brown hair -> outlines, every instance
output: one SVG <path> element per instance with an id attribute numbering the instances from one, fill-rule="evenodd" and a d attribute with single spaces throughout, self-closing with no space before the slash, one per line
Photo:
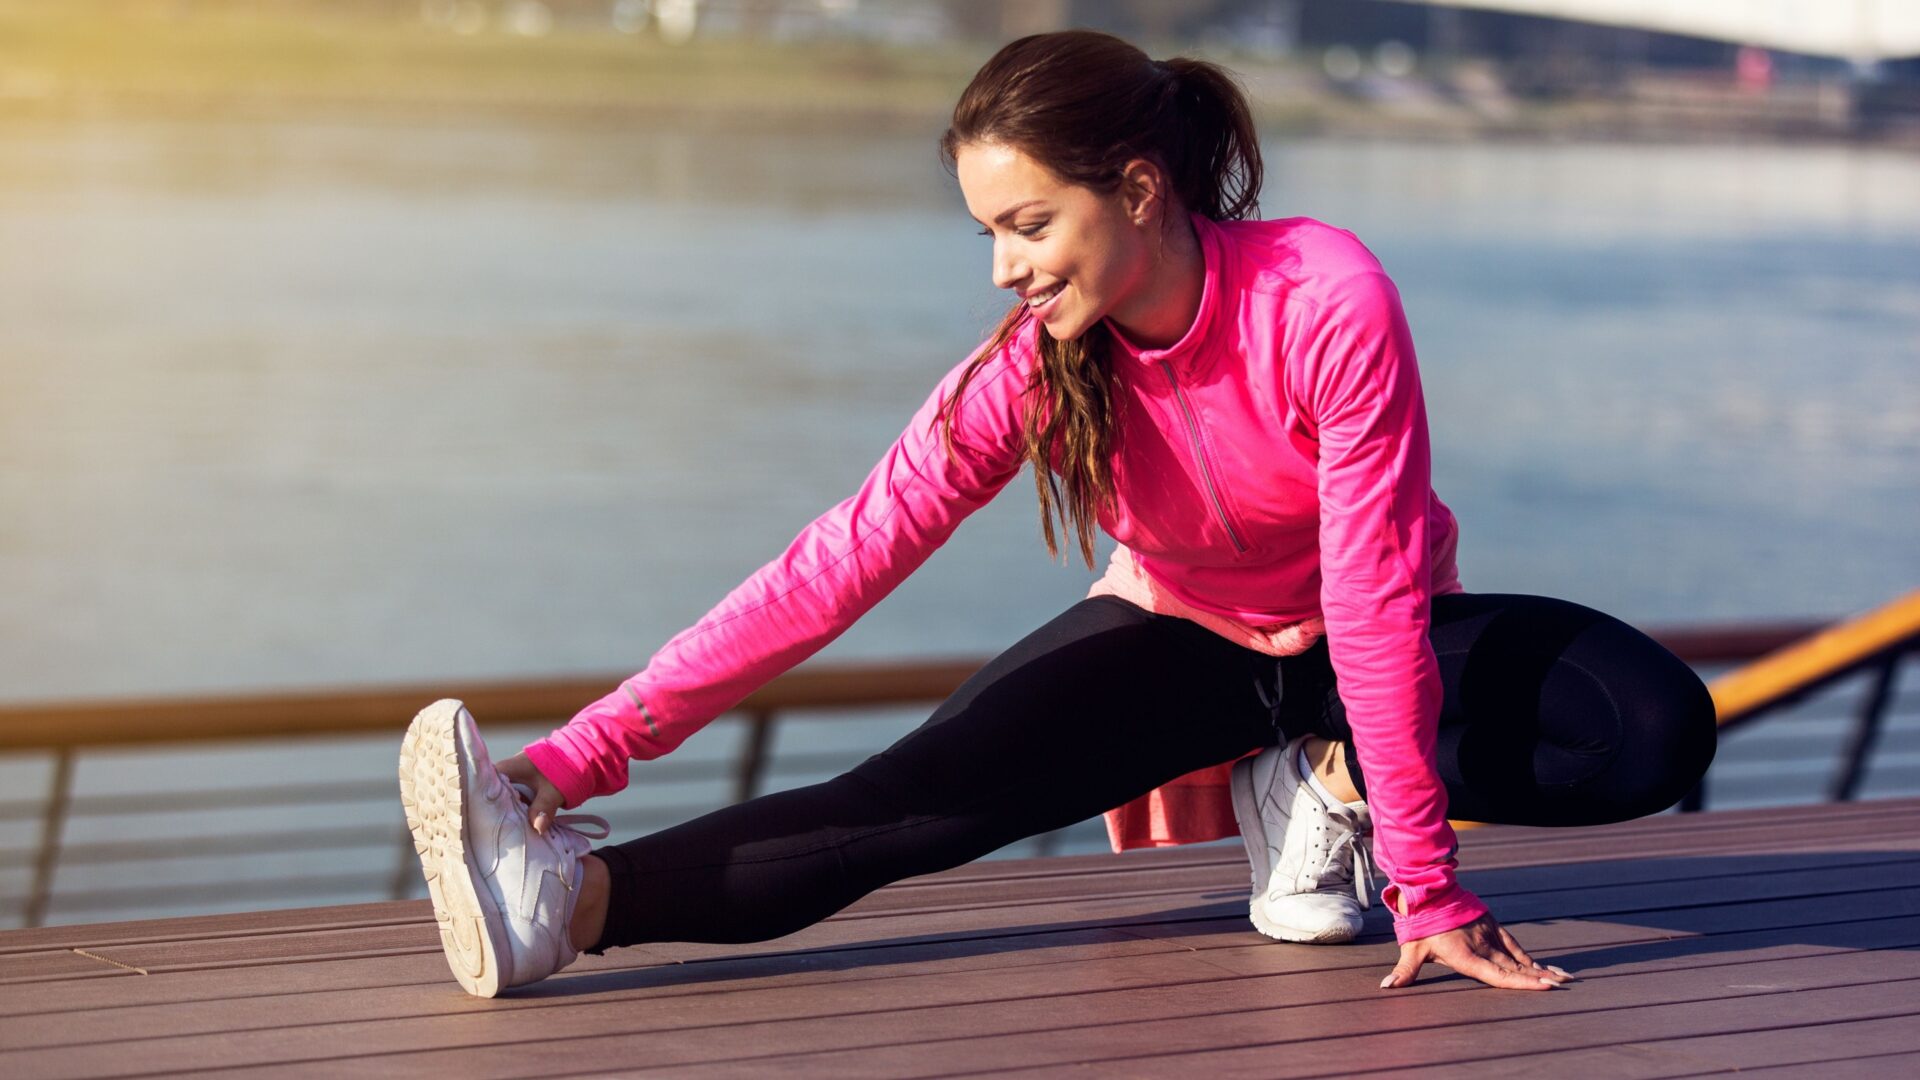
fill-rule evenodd
<path id="1" fill-rule="evenodd" d="M 980 69 L 962 94 L 940 143 L 942 160 L 956 174 L 958 149 L 973 143 L 998 143 L 1021 151 L 1064 181 L 1106 193 L 1118 190 L 1126 162 L 1142 157 L 1160 164 L 1181 207 L 1220 222 L 1255 214 L 1263 169 L 1248 103 L 1233 77 L 1217 65 L 1183 57 L 1157 62 L 1118 37 L 1093 31 L 1072 30 L 1020 38 L 1003 47 Z M 1093 568 L 1093 533 L 1099 508 L 1111 505 L 1114 415 L 1109 366 L 1110 340 L 1103 322 L 1073 341 L 1057 341 L 1041 326 L 1036 327 L 1040 362 L 1027 382 L 1023 455 L 1033 465 L 1048 556 L 1058 557 L 1054 519 L 1073 531 L 1089 568 Z M 953 423 L 966 388 L 976 372 L 1031 318 L 1025 302 L 1016 300 L 937 412 L 950 453 Z M 1050 467 L 1057 446 L 1062 467 L 1057 478 Z"/>

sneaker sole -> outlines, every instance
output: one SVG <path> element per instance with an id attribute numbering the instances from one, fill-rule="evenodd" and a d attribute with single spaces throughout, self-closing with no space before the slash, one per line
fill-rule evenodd
<path id="1" fill-rule="evenodd" d="M 1263 821 L 1252 786 L 1252 757 L 1239 759 L 1230 769 L 1229 786 L 1232 806 L 1253 874 L 1248 915 L 1255 929 L 1274 940 L 1310 944 L 1338 944 L 1350 941 L 1355 935 L 1340 927 L 1317 929 L 1297 928 L 1273 921 L 1266 913 L 1262 893 L 1271 877 L 1272 869 Z"/>
<path id="2" fill-rule="evenodd" d="M 423 872 L 449 967 L 463 988 L 477 997 L 494 998 L 507 982 L 501 959 L 509 954 L 499 912 L 476 869 L 469 863 L 465 829 L 470 795 L 466 788 L 468 757 L 456 730 L 463 705 L 459 700 L 442 699 L 422 710 L 411 722 L 399 755 L 399 782 L 406 819 Z"/>

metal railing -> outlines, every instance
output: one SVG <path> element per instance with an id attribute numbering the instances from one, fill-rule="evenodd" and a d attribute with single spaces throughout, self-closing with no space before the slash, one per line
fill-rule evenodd
<path id="1" fill-rule="evenodd" d="M 1908 655 L 1920 651 L 1920 589 L 1876 609 L 1797 638 L 1753 662 L 1711 682 L 1719 724 L 1723 730 L 1746 726 L 1851 676 L 1867 674 L 1872 682 L 1859 706 L 1838 767 L 1828 787 L 1830 801 L 1849 801 L 1856 796 L 1893 701 L 1900 665 Z M 1705 787 L 1697 787 L 1680 806 L 1683 811 L 1704 809 Z"/>
<path id="2" fill-rule="evenodd" d="M 278 693 L 0 706 L 0 755 L 49 754 L 52 767 L 44 798 L 0 801 L 0 825 L 25 826 L 38 835 L 31 845 L 0 849 L 0 872 L 27 870 L 25 888 L 0 903 L 25 926 L 42 925 L 54 903 L 60 867 L 291 851 L 396 850 L 395 862 L 371 886 L 367 875 L 307 874 L 256 882 L 220 881 L 182 885 L 148 884 L 57 894 L 64 907 L 105 912 L 137 910 L 143 906 L 371 891 L 403 899 L 419 884 L 411 843 L 403 824 L 374 826 L 333 823 L 326 827 L 172 838 L 161 841 L 66 841 L 73 819 L 313 805 L 396 803 L 392 779 L 281 783 L 136 795 L 75 793 L 76 762 L 85 752 L 240 740 L 259 743 L 375 735 L 398 736 L 419 706 L 441 697 L 458 696 L 491 726 L 559 723 L 620 680 L 624 674 L 552 680 L 420 685 Z M 839 720 L 869 708 L 938 702 L 983 664 L 983 658 L 921 662 L 809 665 L 777 678 L 715 724 L 743 726 L 732 760 L 684 763 L 674 779 L 727 781 L 733 800 L 752 798 L 764 787 L 777 725 L 835 710 Z M 1723 686 L 1758 688 L 1726 700 L 1743 710 L 1722 720 L 1742 723 L 1793 696 L 1875 663 L 1887 665 L 1848 758 L 1864 761 L 1891 689 L 1893 665 L 1915 638 L 1885 639 L 1861 638 L 1872 646 L 1833 653 L 1842 667 L 1773 684 L 1715 682 L 1716 701 L 1733 693 Z M 1821 623 L 1790 622 L 1726 627 L 1672 628 L 1651 635 L 1692 665 L 1745 662 L 1784 649 L 1823 630 Z M 837 770 L 851 764 L 846 754 L 782 753 L 781 768 Z M 663 825 L 685 818 L 697 807 L 658 806 L 649 811 Z M 1851 766 L 1841 798 L 1857 789 L 1858 765 Z"/>

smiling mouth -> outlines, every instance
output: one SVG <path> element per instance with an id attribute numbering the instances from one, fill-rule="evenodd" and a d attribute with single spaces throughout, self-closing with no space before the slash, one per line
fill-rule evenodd
<path id="1" fill-rule="evenodd" d="M 1038 308 L 1044 306 L 1057 296 L 1066 287 L 1063 282 L 1043 292 L 1030 295 L 1025 299 L 1030 308 Z"/>

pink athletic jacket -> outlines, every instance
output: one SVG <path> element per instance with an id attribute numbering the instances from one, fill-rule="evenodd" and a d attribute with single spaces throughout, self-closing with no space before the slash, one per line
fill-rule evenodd
<path id="1" fill-rule="evenodd" d="M 1414 350 L 1395 287 L 1370 252 L 1350 233 L 1307 218 L 1219 223 L 1193 216 L 1206 268 L 1203 294 L 1193 327 L 1171 348 L 1142 350 L 1115 332 L 1114 381 L 1121 419 L 1114 465 L 1117 505 L 1099 518 L 1103 529 L 1131 550 L 1140 567 L 1191 607 L 1254 626 L 1323 616 L 1331 659 L 1367 782 L 1377 862 L 1390 880 L 1384 895 L 1402 942 L 1453 929 L 1487 910 L 1455 881 L 1455 842 L 1434 760 L 1441 685 L 1427 634 L 1431 594 L 1460 588 L 1453 578 L 1454 517 L 1431 490 L 1428 433 Z M 757 688 L 827 645 L 915 570 L 971 512 L 988 502 L 1020 469 L 1022 393 L 1035 359 L 1031 321 L 973 377 L 958 413 L 951 455 L 944 451 L 934 418 L 967 364 L 949 371 L 854 495 L 823 514 L 697 623 L 668 641 L 638 674 L 525 752 L 573 805 L 626 787 L 629 760 L 658 758 Z"/>

